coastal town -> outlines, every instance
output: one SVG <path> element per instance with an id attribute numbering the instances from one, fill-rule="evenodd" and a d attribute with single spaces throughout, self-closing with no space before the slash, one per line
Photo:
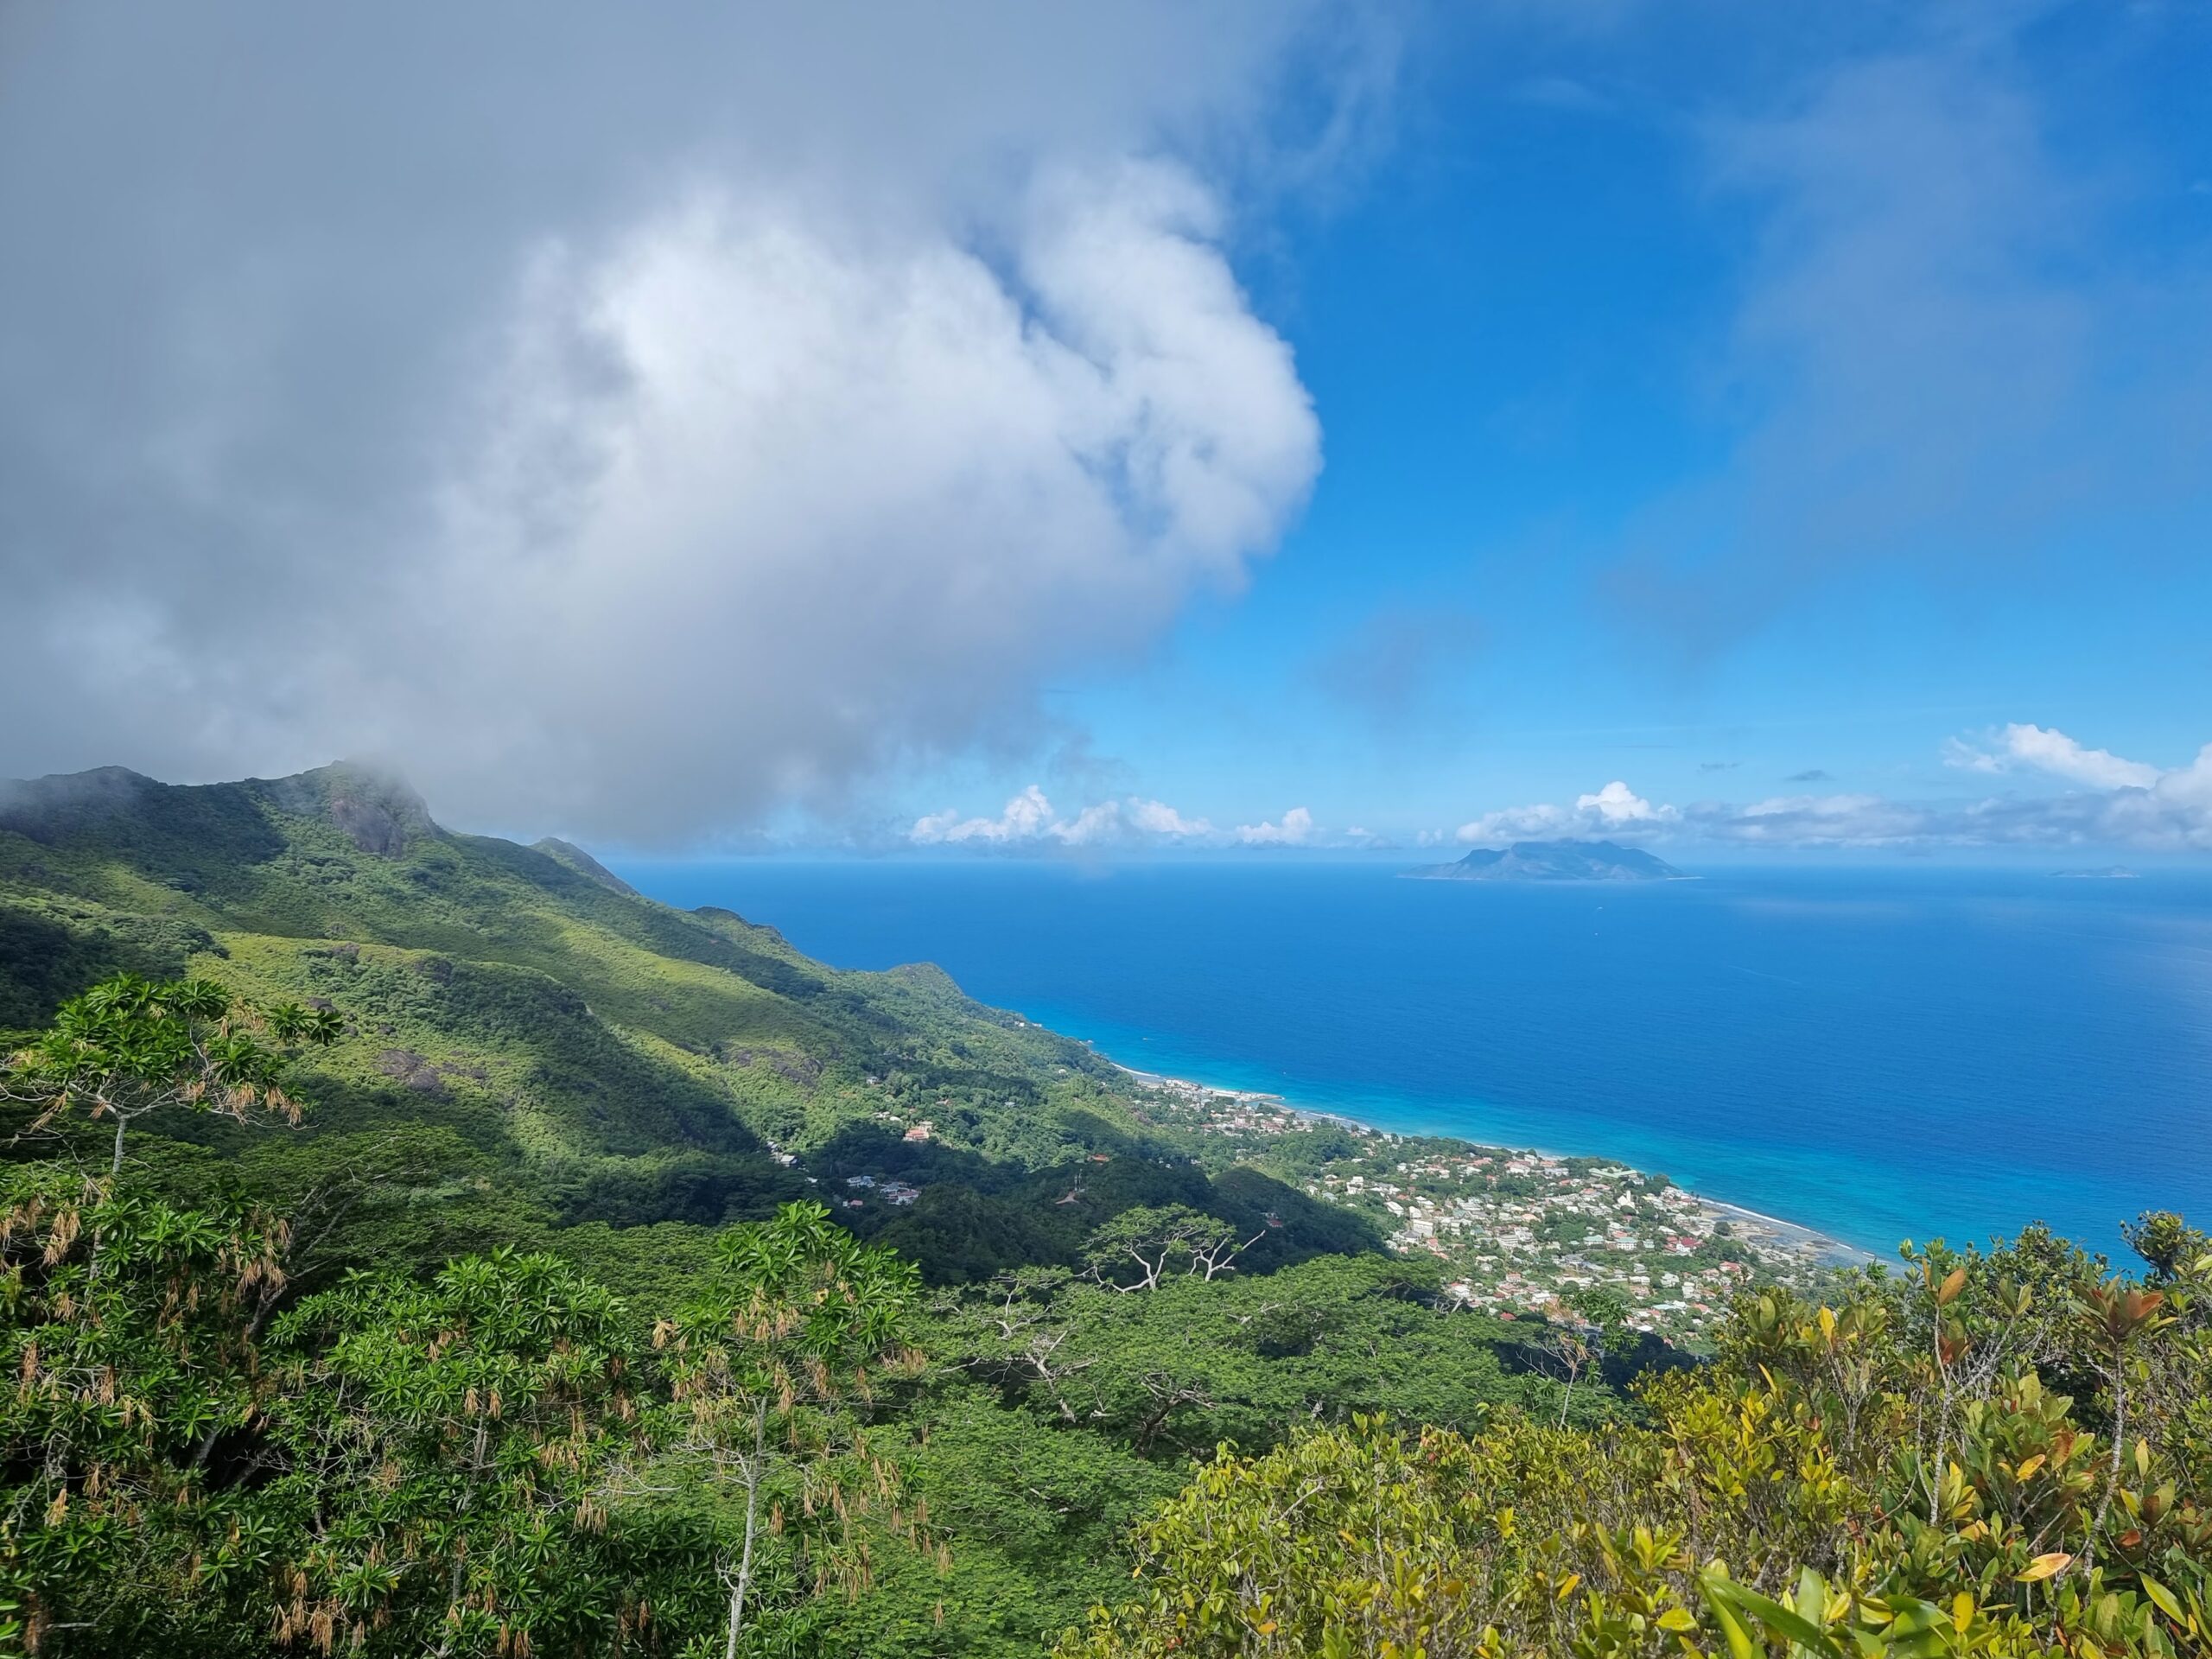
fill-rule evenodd
<path id="1" fill-rule="evenodd" d="M 1444 1266 L 1447 1292 L 1466 1306 L 1507 1317 L 1574 1318 L 1567 1304 L 1578 1291 L 1606 1290 L 1620 1300 L 1629 1327 L 1693 1346 L 1723 1319 L 1731 1297 L 1747 1286 L 1777 1283 L 1808 1290 L 1841 1267 L 1866 1259 L 1858 1252 L 1808 1230 L 1700 1197 L 1660 1176 L 1605 1160 L 1487 1147 L 1446 1138 L 1402 1135 L 1292 1107 L 1277 1096 L 1146 1075 L 1147 1111 L 1157 1122 L 1228 1141 L 1230 1160 L 1266 1170 L 1319 1199 L 1370 1216 L 1395 1252 L 1433 1255 Z"/>

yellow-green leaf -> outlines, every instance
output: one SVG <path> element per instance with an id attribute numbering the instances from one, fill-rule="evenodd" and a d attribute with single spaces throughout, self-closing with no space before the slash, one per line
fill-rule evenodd
<path id="1" fill-rule="evenodd" d="M 2177 1623 L 2186 1624 L 2186 1615 L 2177 1598 L 2166 1586 L 2146 1574 L 2141 1574 L 2139 1579 L 2145 1593 L 2160 1610 Z"/>

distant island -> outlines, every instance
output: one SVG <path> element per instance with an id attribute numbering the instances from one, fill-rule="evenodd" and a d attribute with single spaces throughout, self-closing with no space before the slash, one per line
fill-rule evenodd
<path id="1" fill-rule="evenodd" d="M 2054 879 L 2087 880 L 2137 880 L 2137 872 L 2123 867 L 2113 866 L 2100 868 L 2066 869 L 2050 872 Z"/>
<path id="2" fill-rule="evenodd" d="M 1515 882 L 1559 881 L 1644 881 L 1692 879 L 1650 853 L 1607 842 L 1559 841 L 1516 842 L 1505 849 L 1478 849 L 1455 862 L 1410 869 L 1404 874 L 1413 879 Z"/>

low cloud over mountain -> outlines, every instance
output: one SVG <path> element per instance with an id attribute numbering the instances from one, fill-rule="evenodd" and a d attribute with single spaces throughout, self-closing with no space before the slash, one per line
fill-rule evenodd
<path id="1" fill-rule="evenodd" d="M 585 8 L 388 9 L 358 24 L 242 1 L 183 10 L 49 9 L 8 24 L 15 73 L 0 119 L 0 213 L 18 232 L 0 269 L 0 579 L 10 594 L 11 679 L 29 691 L 0 738 L 0 775 L 121 761 L 170 777 L 280 770 L 344 753 L 387 756 L 461 821 L 552 825 L 642 845 L 741 827 L 792 804 L 828 810 L 902 765 L 1036 731 L 1041 677 L 1145 645 L 1197 588 L 1233 588 L 1300 508 L 1319 467 L 1319 428 L 1286 342 L 1249 308 L 1231 267 L 1223 182 L 1265 170 L 1285 141 L 1255 111 L 1278 78 L 1315 68 L 1317 143 L 1339 143 L 1388 48 L 1297 6 L 1052 11 L 601 14 Z"/>

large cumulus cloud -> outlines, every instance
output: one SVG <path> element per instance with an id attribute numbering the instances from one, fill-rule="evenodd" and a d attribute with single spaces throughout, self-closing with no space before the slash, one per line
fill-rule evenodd
<path id="1" fill-rule="evenodd" d="M 351 753 L 397 762 L 453 817 L 652 842 L 842 802 L 891 766 L 1032 730 L 1043 678 L 1147 640 L 1195 584 L 1236 582 L 1299 509 L 1319 466 L 1319 428 L 1286 344 L 1251 310 L 1231 269 L 1223 181 L 1250 178 L 1260 111 L 1320 27 L 1300 9 L 810 10 L 763 25 L 717 8 L 621 16 L 563 7 L 389 8 L 347 20 L 247 5 L 32 9 L 5 24 L 14 76 L 0 116 L 0 570 L 13 610 L 0 773 L 119 761 L 175 777 L 286 769 Z"/>

